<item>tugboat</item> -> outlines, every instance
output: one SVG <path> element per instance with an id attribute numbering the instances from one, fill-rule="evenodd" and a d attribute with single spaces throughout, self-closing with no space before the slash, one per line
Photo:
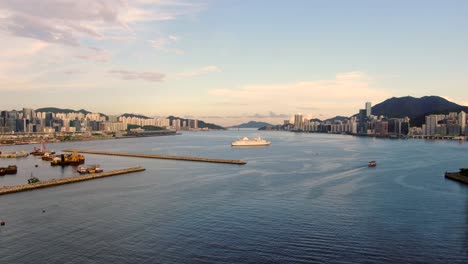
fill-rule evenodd
<path id="1" fill-rule="evenodd" d="M 40 180 L 36 177 L 33 176 L 31 172 L 31 175 L 29 179 L 28 180 L 28 184 L 32 184 L 40 182 Z"/>
<path id="2" fill-rule="evenodd" d="M 6 169 L 5 167 L 6 173 L 7 174 L 16 174 L 17 172 L 17 166 L 15 165 L 9 165 Z"/>
<path id="3" fill-rule="evenodd" d="M 368 167 L 376 167 L 377 163 L 376 165 L 376 161 L 369 161 L 368 163 Z"/>

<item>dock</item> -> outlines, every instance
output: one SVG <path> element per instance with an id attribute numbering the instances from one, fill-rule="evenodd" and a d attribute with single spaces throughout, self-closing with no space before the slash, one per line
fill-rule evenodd
<path id="1" fill-rule="evenodd" d="M 38 182 L 36 183 L 13 186 L 0 187 L 0 196 L 7 194 L 21 192 L 61 185 L 68 184 L 85 181 L 102 178 L 119 175 L 142 171 L 146 168 L 139 166 L 138 167 L 134 167 L 122 169 L 115 170 L 99 173 L 89 174 L 77 176 L 73 176 L 69 177 Z"/>
<path id="2" fill-rule="evenodd" d="M 244 165 L 248 162 L 241 160 L 231 160 L 211 158 L 192 157 L 186 156 L 161 155 L 149 154 L 126 153 L 118 152 L 93 151 L 89 150 L 65 149 L 63 152 L 75 152 L 88 154 L 105 155 L 119 156 L 132 157 L 146 158 L 157 159 L 180 160 L 186 161 L 207 162 L 216 163 L 235 164 L 240 165 Z"/>
<path id="3" fill-rule="evenodd" d="M 467 184 L 468 184 L 468 176 L 461 175 L 459 172 L 450 173 L 448 172 L 446 173 L 445 174 L 445 178 L 449 178 L 449 179 L 453 180 Z"/>

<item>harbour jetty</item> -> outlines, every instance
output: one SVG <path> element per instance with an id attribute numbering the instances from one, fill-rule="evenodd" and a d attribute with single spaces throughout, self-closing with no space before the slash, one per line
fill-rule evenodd
<path id="1" fill-rule="evenodd" d="M 447 172 L 445 173 L 445 177 L 453 180 L 458 181 L 463 183 L 468 184 L 468 168 L 463 168 L 458 172 Z"/>
<path id="2" fill-rule="evenodd" d="M 0 188 L 0 195 L 3 195 L 13 193 L 33 190 L 43 188 L 73 183 L 85 181 L 107 177 L 119 175 L 136 172 L 143 171 L 146 169 L 144 167 L 138 166 L 139 167 L 134 167 L 122 169 L 115 170 L 99 173 L 82 175 L 80 176 L 75 176 L 64 178 L 48 180 L 49 181 L 42 181 L 34 183 L 15 186 L 8 186 Z"/>
<path id="3" fill-rule="evenodd" d="M 66 149 L 62 152 L 74 152 L 90 154 L 105 155 L 119 156 L 132 157 L 146 158 L 157 159 L 182 160 L 187 161 L 208 162 L 215 163 L 220 163 L 231 164 L 244 165 L 248 162 L 241 160 L 228 160 L 224 159 L 204 158 L 198 157 L 180 156 L 166 155 L 144 154 L 130 153 L 114 152 L 96 151 L 86 150 Z"/>

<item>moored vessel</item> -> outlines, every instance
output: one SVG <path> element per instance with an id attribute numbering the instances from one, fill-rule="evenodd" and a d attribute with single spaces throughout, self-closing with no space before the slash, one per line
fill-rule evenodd
<path id="1" fill-rule="evenodd" d="M 249 137 L 245 137 L 239 140 L 231 142 L 231 146 L 267 146 L 271 144 L 271 142 L 264 139 L 260 137 L 256 137 L 252 139 L 247 138 Z"/>
<path id="2" fill-rule="evenodd" d="M 16 174 L 17 172 L 17 166 L 15 165 L 9 165 L 9 166 L 5 168 L 6 174 Z"/>
<path id="3" fill-rule="evenodd" d="M 65 165 L 77 165 L 82 164 L 85 162 L 85 158 L 83 155 L 76 153 L 78 152 L 74 152 L 71 154 L 62 154 L 58 157 L 53 158 L 53 159 L 51 162 L 51 166 L 55 166 L 60 165 L 64 166 Z"/>
<path id="4" fill-rule="evenodd" d="M 30 154 L 26 151 L 18 151 L 14 152 L 1 152 L 0 154 L 0 158 L 15 158 L 26 157 Z"/>
<path id="5" fill-rule="evenodd" d="M 86 174 L 87 172 L 87 168 L 84 166 L 78 166 L 77 171 L 78 173 L 82 174 Z"/>

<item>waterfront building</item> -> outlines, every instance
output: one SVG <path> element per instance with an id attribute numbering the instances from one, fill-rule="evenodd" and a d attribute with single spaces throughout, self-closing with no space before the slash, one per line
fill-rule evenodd
<path id="1" fill-rule="evenodd" d="M 26 119 L 30 120 L 36 117 L 34 110 L 30 108 L 23 108 L 23 118 Z"/>
<path id="2" fill-rule="evenodd" d="M 366 117 L 370 117 L 372 113 L 371 102 L 367 102 L 365 103 Z"/>
<path id="3" fill-rule="evenodd" d="M 374 134 L 381 136 L 386 136 L 388 133 L 389 128 L 388 130 L 389 125 L 388 121 L 376 121 L 378 122 L 374 122 Z"/>
<path id="4" fill-rule="evenodd" d="M 461 134 L 462 134 L 466 135 L 467 133 L 465 132 L 466 124 L 466 113 L 463 111 L 461 111 L 458 115 L 458 123 L 460 126 L 460 130 Z"/>
<path id="5" fill-rule="evenodd" d="M 122 122 L 106 122 L 102 124 L 104 125 L 103 130 L 107 132 L 114 132 L 123 131 L 127 130 L 127 125 Z"/>
<path id="6" fill-rule="evenodd" d="M 189 120 L 189 128 L 194 129 L 198 129 L 198 120 Z"/>
<path id="7" fill-rule="evenodd" d="M 447 124 L 447 135 L 450 136 L 459 136 L 461 133 L 462 135 L 460 125 L 456 124 Z"/>
<path id="8" fill-rule="evenodd" d="M 294 130 L 301 131 L 304 129 L 304 121 L 303 117 L 301 113 L 299 113 L 294 116 Z"/>
<path id="9" fill-rule="evenodd" d="M 425 131 L 425 135 L 432 136 L 438 134 L 437 131 L 438 127 L 440 127 L 439 122 L 445 119 L 445 115 L 428 115 L 430 116 L 426 116 Z M 440 132 L 441 130 L 439 129 L 438 131 Z"/>

